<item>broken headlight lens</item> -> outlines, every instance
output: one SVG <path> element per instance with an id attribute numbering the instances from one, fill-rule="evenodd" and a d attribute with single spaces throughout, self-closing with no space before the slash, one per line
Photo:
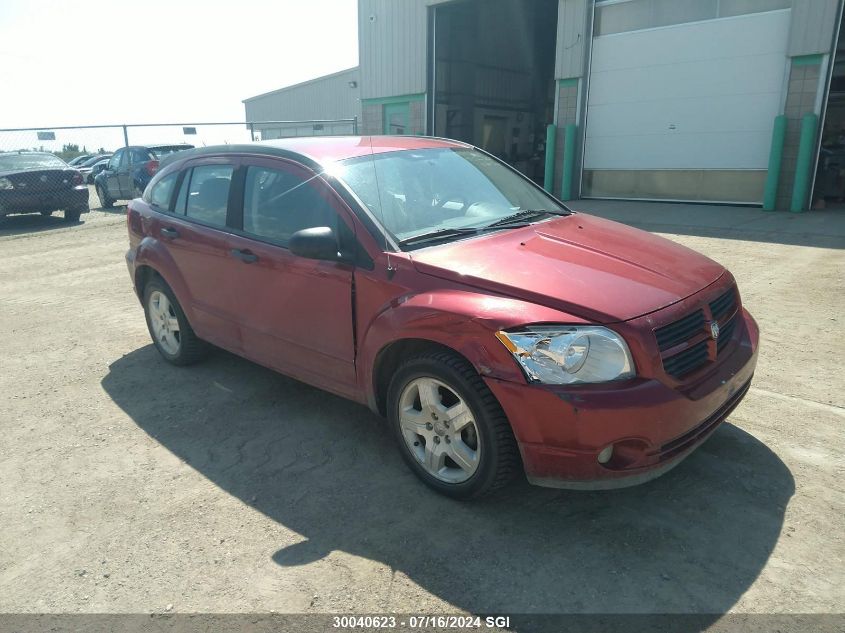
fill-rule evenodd
<path id="1" fill-rule="evenodd" d="M 595 326 L 535 326 L 516 331 L 498 331 L 496 336 L 514 356 L 531 381 L 552 384 L 598 383 L 625 379 L 635 376 L 634 364 L 628 346 L 620 335 L 606 328 Z"/>

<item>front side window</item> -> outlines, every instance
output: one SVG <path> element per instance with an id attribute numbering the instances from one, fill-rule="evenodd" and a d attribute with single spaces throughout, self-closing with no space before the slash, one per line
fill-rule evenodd
<path id="1" fill-rule="evenodd" d="M 125 153 L 125 150 L 118 150 L 111 158 L 108 164 L 108 169 L 113 171 L 117 170 L 119 165 L 122 158 Z"/>
<path id="2" fill-rule="evenodd" d="M 305 172 L 249 166 L 246 174 L 243 221 L 243 231 L 285 246 L 294 232 L 304 229 L 327 226 L 337 231 L 338 217 L 331 205 L 321 192 L 321 181 Z"/>
<path id="3" fill-rule="evenodd" d="M 152 189 L 150 195 L 150 203 L 159 210 L 169 211 L 173 193 L 179 174 L 175 173 L 162 178 Z"/>
<path id="4" fill-rule="evenodd" d="M 191 218 L 213 226 L 225 226 L 227 213 L 229 191 L 234 167 L 230 165 L 204 165 L 194 167 L 188 177 L 190 178 L 187 195 L 186 215 Z"/>
<path id="5" fill-rule="evenodd" d="M 469 234 L 476 230 L 484 230 L 498 222 L 534 211 L 547 213 L 548 217 L 570 212 L 544 191 L 511 169 L 484 153 L 473 149 L 444 149 L 398 151 L 347 160 L 330 168 L 331 173 L 344 182 L 372 212 L 400 245 L 432 232 Z"/>

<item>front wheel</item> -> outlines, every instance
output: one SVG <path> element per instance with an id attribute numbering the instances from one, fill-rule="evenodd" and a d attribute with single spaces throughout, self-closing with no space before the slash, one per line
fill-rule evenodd
<path id="1" fill-rule="evenodd" d="M 388 413 L 389 421 L 405 461 L 422 481 L 439 492 L 457 498 L 480 497 L 508 483 L 517 471 L 519 464 L 518 450 L 509 422 L 495 397 L 469 363 L 457 354 L 444 351 L 421 354 L 406 361 L 395 374 L 388 391 Z"/>
<path id="2" fill-rule="evenodd" d="M 144 292 L 144 303 L 146 320 L 150 334 L 157 349 L 168 362 L 180 366 L 193 364 L 201 359 L 205 352 L 205 345 L 194 333 L 182 309 L 169 287 L 161 281 L 156 279 L 147 283 Z"/>

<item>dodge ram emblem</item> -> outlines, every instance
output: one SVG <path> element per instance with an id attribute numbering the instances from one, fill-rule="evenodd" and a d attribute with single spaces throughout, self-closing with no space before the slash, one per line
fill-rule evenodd
<path id="1" fill-rule="evenodd" d="M 718 322 L 714 321 L 711 321 L 710 326 L 711 337 L 715 340 L 718 339 L 719 333 L 719 327 Z"/>

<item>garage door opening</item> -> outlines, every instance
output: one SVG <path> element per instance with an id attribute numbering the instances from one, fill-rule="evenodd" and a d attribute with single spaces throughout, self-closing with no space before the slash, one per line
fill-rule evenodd
<path id="1" fill-rule="evenodd" d="M 458 139 L 478 146 L 506 161 L 537 182 L 543 183 L 545 130 L 553 120 L 555 91 L 554 72 L 558 0 L 464 0 L 432 8 L 430 49 L 432 68 L 429 94 L 433 95 L 430 117 L 434 120 L 430 126 L 436 136 Z"/>
<path id="2" fill-rule="evenodd" d="M 845 37 L 841 21 L 836 49 L 830 79 L 830 85 L 824 115 L 813 197 L 813 208 L 819 209 L 828 208 L 845 209 Z"/>

